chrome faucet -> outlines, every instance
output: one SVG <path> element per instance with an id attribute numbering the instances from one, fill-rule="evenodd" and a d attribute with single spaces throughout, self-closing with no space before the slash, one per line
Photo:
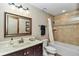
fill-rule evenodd
<path id="1" fill-rule="evenodd" d="M 14 44 L 13 39 L 14 38 L 11 38 L 10 43 L 10 45 L 13 45 Z"/>
<path id="2" fill-rule="evenodd" d="M 20 41 L 19 39 L 19 43 L 24 43 L 24 41 L 22 37 Z"/>

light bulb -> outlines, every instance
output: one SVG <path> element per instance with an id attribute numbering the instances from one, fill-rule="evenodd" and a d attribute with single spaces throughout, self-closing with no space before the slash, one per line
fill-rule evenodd
<path id="1" fill-rule="evenodd" d="M 30 16 L 29 8 L 27 8 L 26 11 L 27 16 Z"/>
<path id="2" fill-rule="evenodd" d="M 26 10 L 26 14 L 28 18 L 29 17 L 31 16 L 29 10 Z"/>
<path id="3" fill-rule="evenodd" d="M 28 16 L 29 12 L 30 13 L 28 9 L 26 12 Z"/>
<path id="4" fill-rule="evenodd" d="M 13 5 L 10 5 L 11 9 L 15 10 L 17 8 Z"/>
<path id="5" fill-rule="evenodd" d="M 18 11 L 23 12 L 23 9 L 21 8 L 18 9 L 20 10 Z"/>

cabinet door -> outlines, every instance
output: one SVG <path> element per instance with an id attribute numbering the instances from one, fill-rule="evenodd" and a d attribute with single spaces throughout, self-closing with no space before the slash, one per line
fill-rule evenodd
<path id="1" fill-rule="evenodd" d="M 30 47 L 29 49 L 28 47 L 26 51 L 25 49 L 24 55 L 29 56 L 34 56 L 34 47 Z"/>
<path id="2" fill-rule="evenodd" d="M 42 44 L 38 44 L 40 45 L 36 45 L 34 48 L 34 55 L 37 56 L 42 56 L 43 55 Z"/>

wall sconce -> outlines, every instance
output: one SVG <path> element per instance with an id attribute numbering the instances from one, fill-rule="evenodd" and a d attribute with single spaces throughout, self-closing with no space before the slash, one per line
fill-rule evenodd
<path id="1" fill-rule="evenodd" d="M 11 5 L 14 10 L 14 6 L 15 7 L 22 10 L 28 11 L 29 9 L 30 8 L 25 8 L 21 5 L 17 6 L 19 5 L 15 5 L 15 3 L 9 3 L 9 5 Z"/>

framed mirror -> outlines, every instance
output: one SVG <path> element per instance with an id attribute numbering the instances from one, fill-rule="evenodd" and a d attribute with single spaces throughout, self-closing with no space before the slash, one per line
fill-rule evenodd
<path id="1" fill-rule="evenodd" d="M 23 35 L 21 36 L 26 35 L 31 35 L 32 31 L 32 18 L 22 16 L 10 13 L 6 12 L 4 14 L 5 17 L 3 18 L 5 18 L 4 23 L 4 37 L 8 37 L 11 36 L 9 37 L 14 36 L 19 36 Z"/>

